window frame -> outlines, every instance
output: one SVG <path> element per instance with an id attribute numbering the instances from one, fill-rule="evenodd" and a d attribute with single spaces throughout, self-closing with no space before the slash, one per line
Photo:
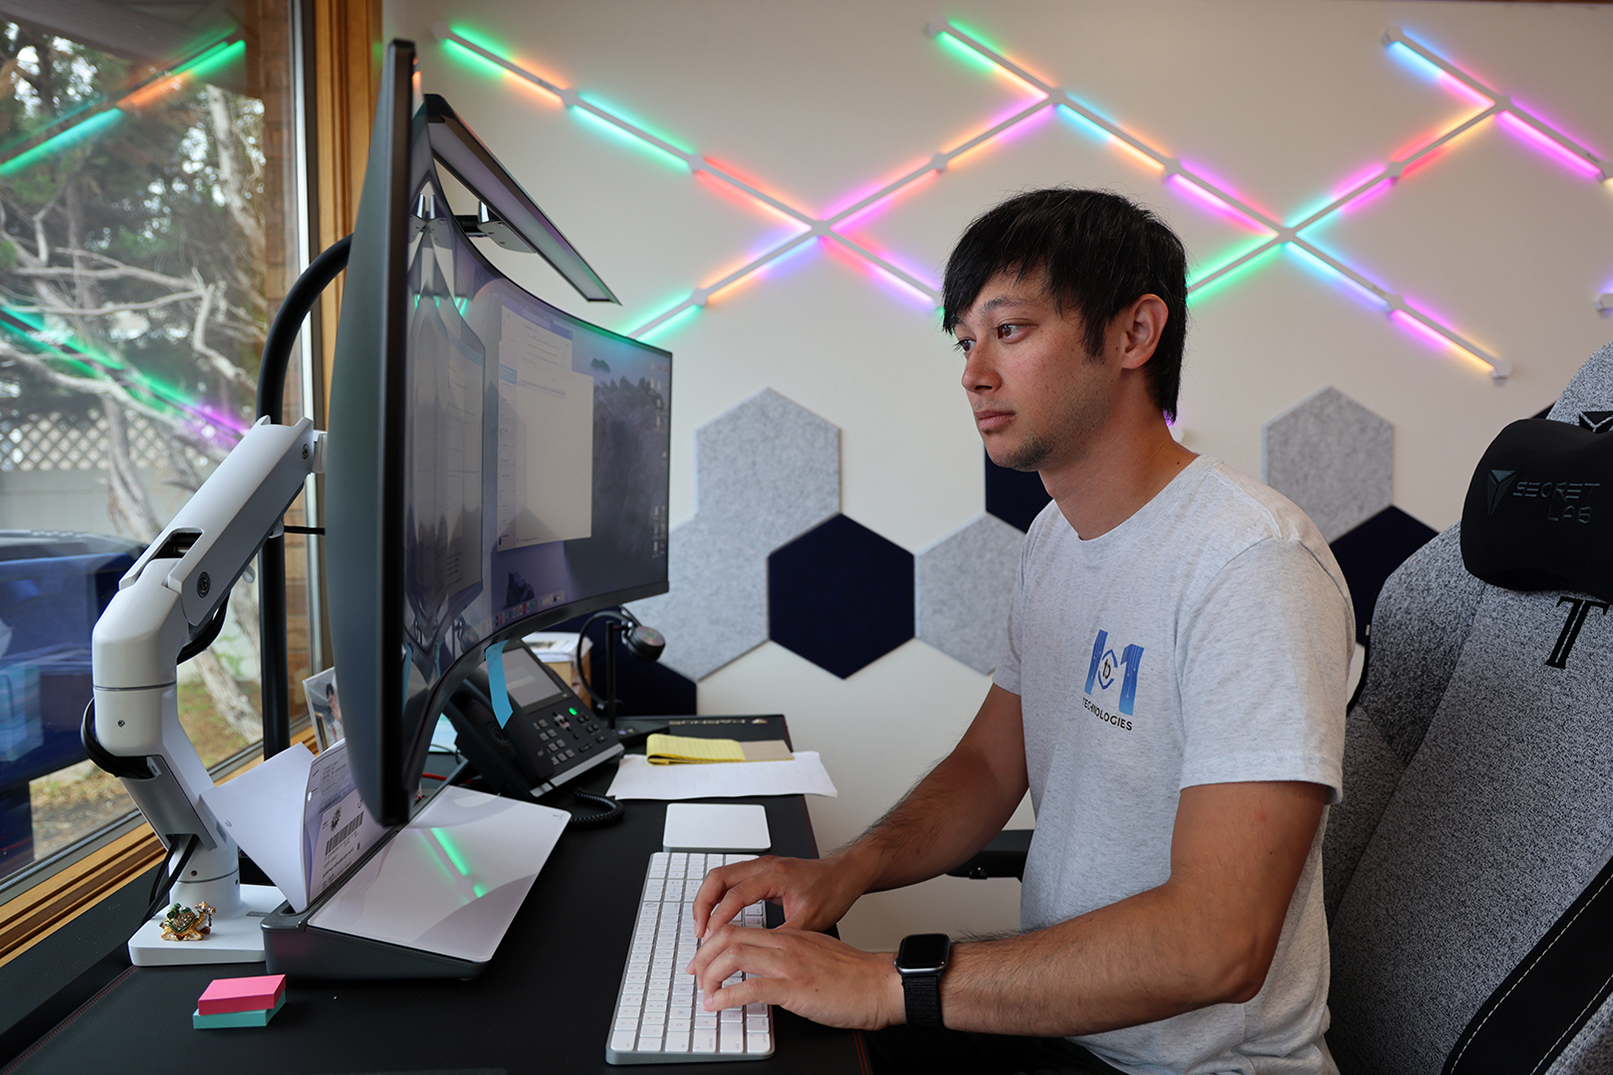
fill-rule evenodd
<path id="1" fill-rule="evenodd" d="M 381 0 L 289 0 L 294 190 L 297 271 L 312 261 L 312 248 L 322 250 L 351 231 L 357 207 L 378 78 Z M 137 811 L 30 866 L 0 886 L 0 968 L 163 861 L 162 845 Z M 340 278 L 321 297 L 302 336 L 302 352 L 288 379 L 287 400 L 323 427 L 330 374 L 328 356 L 332 351 L 341 293 Z M 322 581 L 322 554 L 317 541 L 296 556 L 288 540 L 288 582 L 308 594 L 302 630 L 293 632 L 290 652 L 308 654 L 308 674 L 330 664 Z M 254 744 L 214 768 L 215 778 L 228 778 L 261 762 L 261 744 Z M 308 492 L 292 507 L 313 527 L 322 519 L 322 482 L 311 479 Z M 315 735 L 304 716 L 291 740 L 312 747 Z"/>

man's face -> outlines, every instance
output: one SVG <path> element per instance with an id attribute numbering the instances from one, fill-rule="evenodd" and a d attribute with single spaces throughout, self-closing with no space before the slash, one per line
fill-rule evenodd
<path id="1" fill-rule="evenodd" d="M 953 330 L 966 359 L 962 380 L 989 457 L 996 465 L 1018 470 L 1049 470 L 1080 459 L 1107 418 L 1113 401 L 1114 373 L 1101 357 L 1087 353 L 1081 317 L 1072 310 L 1061 315 L 1039 272 L 1019 281 L 1008 271 L 990 278 Z"/>

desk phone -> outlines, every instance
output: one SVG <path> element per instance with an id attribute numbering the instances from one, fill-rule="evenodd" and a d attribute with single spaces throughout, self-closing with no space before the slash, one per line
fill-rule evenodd
<path id="1" fill-rule="evenodd" d="M 528 801 L 624 752 L 615 734 L 588 705 L 524 644 L 512 643 L 489 659 L 502 661 L 503 699 L 496 698 L 496 677 L 484 666 L 474 670 L 457 690 L 445 710 L 458 734 L 459 750 L 496 793 Z"/>

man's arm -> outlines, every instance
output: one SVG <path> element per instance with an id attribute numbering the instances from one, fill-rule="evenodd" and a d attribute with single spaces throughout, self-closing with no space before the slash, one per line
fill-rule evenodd
<path id="1" fill-rule="evenodd" d="M 952 1029 L 1049 1036 L 1084 1034 L 1149 1022 L 1217 1003 L 1247 1001 L 1259 991 L 1271 963 L 1294 890 L 1320 823 L 1327 788 L 1307 783 L 1257 782 L 1189 787 L 1182 792 L 1172 839 L 1171 876 L 1160 886 L 1049 928 L 1006 940 L 956 944 L 940 987 L 944 1023 Z M 818 1022 L 871 1029 L 905 1020 L 901 984 L 888 954 L 863 953 L 828 938 L 785 930 L 763 931 L 724 927 L 707 940 L 691 966 L 714 1009 L 758 1000 L 781 1005 Z M 722 990 L 719 983 L 737 969 L 753 975 L 746 981 Z"/>
<path id="2" fill-rule="evenodd" d="M 699 935 L 731 920 L 743 906 L 765 899 L 782 902 L 788 927 L 815 930 L 832 926 L 863 893 L 898 887 L 934 877 L 979 851 L 1001 828 L 1023 797 L 1028 784 L 1019 696 L 993 685 L 967 731 L 952 751 L 903 800 L 853 844 L 821 861 L 766 857 L 712 871 L 696 896 L 693 911 Z"/>

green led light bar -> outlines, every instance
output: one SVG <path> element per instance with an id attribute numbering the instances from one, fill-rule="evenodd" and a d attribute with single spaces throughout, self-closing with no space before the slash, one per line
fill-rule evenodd
<path id="1" fill-rule="evenodd" d="M 224 40 L 210 45 L 194 56 L 147 78 L 115 100 L 105 100 L 62 117 L 31 137 L 44 139 L 0 162 L 0 178 L 9 178 L 56 154 L 88 140 L 114 125 L 128 114 L 127 107 L 137 107 L 156 96 L 162 95 L 179 85 L 175 80 L 207 76 L 228 64 L 245 58 L 246 42 L 235 34 Z M 52 126 L 69 125 L 48 135 Z"/>

